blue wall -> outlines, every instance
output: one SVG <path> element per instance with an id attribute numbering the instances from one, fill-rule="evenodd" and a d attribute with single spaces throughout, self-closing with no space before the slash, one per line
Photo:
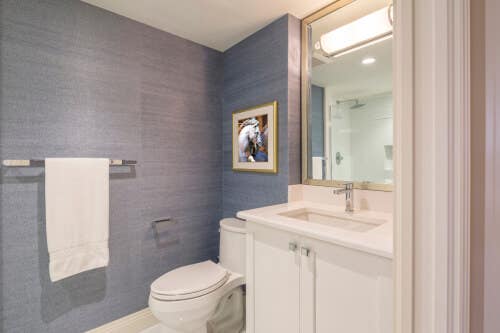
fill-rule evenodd
<path id="1" fill-rule="evenodd" d="M 107 268 L 94 270 L 54 283 L 49 280 L 44 214 L 44 177 L 42 168 L 1 169 L 0 188 L 0 279 L 1 301 L 0 332 L 81 332 L 146 307 L 151 281 L 174 267 L 216 257 L 218 253 L 218 221 L 221 216 L 221 175 L 222 159 L 221 136 L 222 54 L 218 52 L 74 0 L 1 0 L 1 61 L 0 158 L 41 158 L 53 156 L 86 156 L 137 159 L 139 163 L 135 169 L 113 168 L 110 183 L 110 263 Z M 150 226 L 151 220 L 171 215 L 178 223 L 161 226 L 159 241 L 155 240 Z"/>
<path id="2" fill-rule="evenodd" d="M 300 21 L 290 15 L 286 15 L 224 52 L 223 118 L 223 216 L 233 216 L 238 211 L 287 201 L 288 185 L 300 182 L 300 116 L 299 108 L 300 68 Z M 232 172 L 232 112 L 268 102 L 278 100 L 279 123 L 279 170 L 277 174 Z"/>
<path id="3" fill-rule="evenodd" d="M 91 271 L 54 283 L 49 280 L 45 225 L 43 168 L 22 168 L 0 169 L 0 332 L 80 332 L 95 327 L 146 307 L 151 282 L 166 271 L 182 265 L 215 258 L 218 253 L 218 222 L 222 215 L 231 216 L 238 210 L 287 201 L 287 185 L 300 182 L 300 22 L 288 14 L 222 54 L 218 52 L 75 0 L 0 0 L 1 65 L 0 84 L 0 158 L 99 157 L 137 159 L 140 163 L 134 168 L 113 168 L 110 181 L 110 263 L 108 267 Z M 280 169 L 277 175 L 233 173 L 231 169 L 231 111 L 275 100 L 279 101 Z M 150 226 L 151 220 L 171 215 L 177 223 L 161 226 L 156 240 Z"/>
<path id="4" fill-rule="evenodd" d="M 311 134 L 312 156 L 324 156 L 324 88 L 312 84 L 311 91 Z"/>

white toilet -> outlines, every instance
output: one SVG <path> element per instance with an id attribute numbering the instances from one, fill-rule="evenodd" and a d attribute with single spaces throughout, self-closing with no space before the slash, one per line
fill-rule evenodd
<path id="1" fill-rule="evenodd" d="M 220 264 L 215 264 L 211 260 L 177 268 L 161 276 L 152 283 L 149 298 L 149 306 L 153 314 L 160 322 L 159 331 L 163 333 L 206 333 L 206 323 L 212 317 L 221 298 L 233 289 L 240 287 L 245 284 L 245 270 L 246 260 L 245 255 L 246 237 L 245 222 L 234 218 L 220 220 Z"/>

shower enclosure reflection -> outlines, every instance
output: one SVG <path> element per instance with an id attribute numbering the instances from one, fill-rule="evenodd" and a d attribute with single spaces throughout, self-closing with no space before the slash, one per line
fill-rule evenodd
<path id="1" fill-rule="evenodd" d="M 342 100 L 337 100 L 329 105 L 327 117 L 325 124 L 329 129 L 327 137 L 330 144 L 327 148 L 327 155 L 333 161 L 326 166 L 325 175 L 328 179 L 332 179 L 333 174 L 338 179 L 362 182 L 367 180 L 377 183 L 392 183 L 392 94 L 388 92 L 364 97 L 360 99 Z"/>
<path id="2" fill-rule="evenodd" d="M 317 184 L 321 181 L 353 181 L 360 187 L 370 188 L 370 184 L 381 185 L 376 189 L 390 189 L 393 181 L 393 158 L 392 154 L 393 136 L 392 71 L 392 17 L 391 4 L 384 0 L 357 0 L 307 25 L 308 44 L 307 75 L 308 82 L 307 105 L 307 173 L 304 181 Z M 362 29 L 369 29 L 370 39 L 364 42 L 354 40 L 362 35 L 355 26 L 362 21 Z M 349 38 L 354 39 L 349 47 Z M 364 24 L 370 21 L 374 26 Z M 349 33 L 349 28 L 357 33 Z"/>

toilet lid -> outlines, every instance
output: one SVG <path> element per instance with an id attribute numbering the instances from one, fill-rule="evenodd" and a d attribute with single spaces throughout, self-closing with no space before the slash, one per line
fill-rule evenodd
<path id="1" fill-rule="evenodd" d="M 163 275 L 154 281 L 151 286 L 151 290 L 155 298 L 166 300 L 177 300 L 198 297 L 207 294 L 223 285 L 229 277 L 229 272 L 220 266 L 210 261 L 203 262 L 181 267 L 173 270 Z"/>

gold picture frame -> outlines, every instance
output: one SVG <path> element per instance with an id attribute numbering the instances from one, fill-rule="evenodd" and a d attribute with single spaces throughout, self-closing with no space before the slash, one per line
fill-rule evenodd
<path id="1" fill-rule="evenodd" d="M 232 170 L 239 172 L 274 173 L 278 173 L 278 102 L 275 101 L 236 111 L 232 113 Z"/>

